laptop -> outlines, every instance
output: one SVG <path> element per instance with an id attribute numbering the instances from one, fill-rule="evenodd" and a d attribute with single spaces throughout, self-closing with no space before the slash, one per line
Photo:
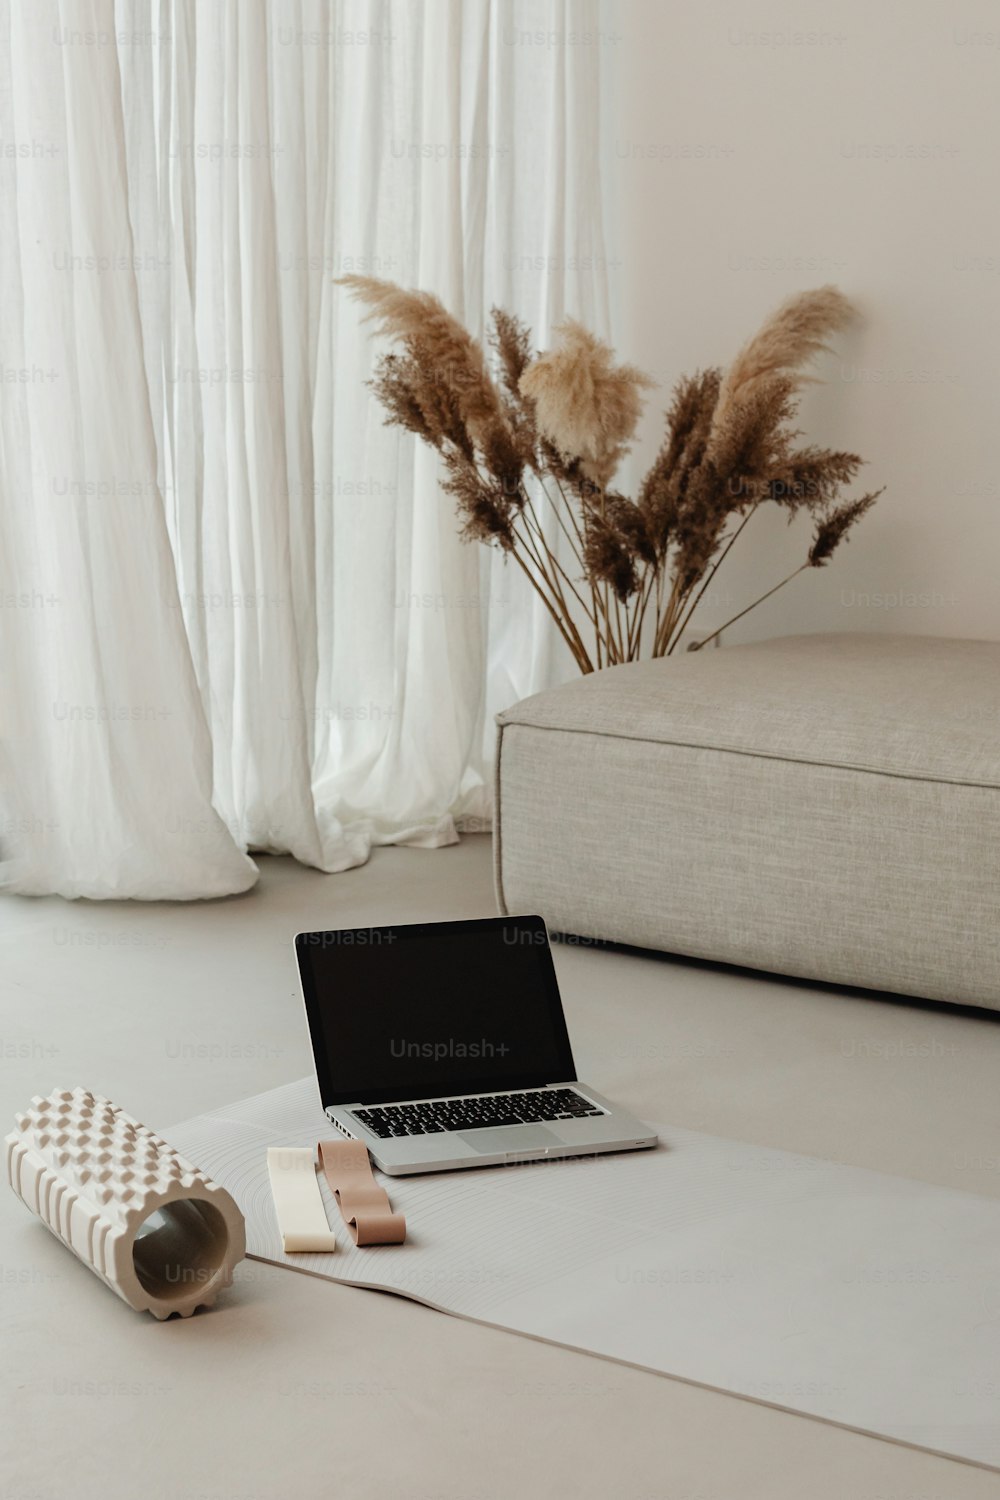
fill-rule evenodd
<path id="1" fill-rule="evenodd" d="M 545 925 L 538 915 L 299 933 L 294 942 L 323 1108 L 341 1134 L 363 1142 L 378 1166 L 390 1176 L 649 1148 L 658 1140 L 649 1127 L 577 1078 Z"/>

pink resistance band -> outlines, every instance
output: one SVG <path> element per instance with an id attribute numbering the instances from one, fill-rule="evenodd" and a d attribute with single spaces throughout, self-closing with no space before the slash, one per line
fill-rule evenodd
<path id="1" fill-rule="evenodd" d="M 393 1211 L 386 1192 L 374 1179 L 367 1149 L 362 1142 L 334 1139 L 318 1143 L 319 1159 L 329 1186 L 334 1194 L 352 1237 L 358 1246 L 404 1243 L 406 1234 L 405 1216 Z"/>

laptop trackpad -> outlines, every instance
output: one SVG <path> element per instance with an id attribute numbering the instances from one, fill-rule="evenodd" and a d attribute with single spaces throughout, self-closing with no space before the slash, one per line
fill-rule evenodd
<path id="1" fill-rule="evenodd" d="M 542 1125 L 524 1124 L 457 1132 L 461 1140 L 480 1153 L 491 1154 L 517 1152 L 523 1150 L 540 1150 L 562 1144 L 560 1137 Z"/>

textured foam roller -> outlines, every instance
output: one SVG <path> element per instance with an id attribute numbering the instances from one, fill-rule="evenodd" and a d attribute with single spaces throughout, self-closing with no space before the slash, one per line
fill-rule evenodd
<path id="1" fill-rule="evenodd" d="M 32 1099 L 29 1109 L 15 1118 L 16 1129 L 5 1140 L 9 1183 L 29 1208 L 120 1297 L 136 1310 L 148 1310 L 161 1320 L 175 1314 L 187 1316 L 210 1303 L 231 1280 L 233 1268 L 245 1255 L 245 1220 L 231 1196 L 170 1147 L 168 1143 L 106 1099 L 79 1088 Z"/>

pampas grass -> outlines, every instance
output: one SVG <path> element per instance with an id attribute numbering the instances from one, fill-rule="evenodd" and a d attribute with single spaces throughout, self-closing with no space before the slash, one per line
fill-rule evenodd
<path id="1" fill-rule="evenodd" d="M 356 298 L 369 307 L 368 319 L 374 322 L 379 333 L 406 346 L 413 359 L 437 372 L 437 388 L 445 392 L 473 435 L 500 418 L 499 400 L 487 368 L 482 348 L 432 293 L 417 291 L 406 291 L 389 282 L 361 275 L 351 275 L 341 279 Z"/>
<path id="2" fill-rule="evenodd" d="M 631 443 L 643 409 L 643 391 L 656 383 L 635 367 L 614 364 L 614 351 L 577 321 L 569 319 L 555 329 L 556 348 L 535 358 L 519 377 L 519 392 L 533 404 L 538 428 L 568 463 L 579 460 L 583 474 L 602 489 L 610 482 Z"/>
<path id="3" fill-rule="evenodd" d="M 846 327 L 853 320 L 854 310 L 847 298 L 833 285 L 794 295 L 780 306 L 759 331 L 737 354 L 722 383 L 715 422 L 723 422 L 730 414 L 734 405 L 777 377 L 785 377 L 798 386 L 808 379 L 802 368 L 827 348 L 826 337 Z"/>
<path id="4" fill-rule="evenodd" d="M 443 487 L 455 501 L 465 537 L 500 547 L 532 583 L 582 673 L 649 655 L 670 655 L 686 632 L 706 590 L 757 509 L 766 503 L 812 519 L 812 539 L 804 562 L 706 638 L 710 640 L 808 568 L 823 566 L 882 491 L 842 500 L 863 462 L 856 454 L 797 444 L 794 422 L 810 365 L 854 315 L 850 302 L 831 285 L 799 294 L 780 306 L 725 370 L 712 368 L 678 380 L 666 415 L 664 440 L 633 501 L 613 488 L 615 475 L 634 438 L 651 378 L 632 366 L 616 364 L 612 348 L 573 319 L 556 328 L 553 349 L 534 354 L 529 330 L 510 312 L 493 309 L 488 353 L 430 292 L 410 291 L 371 277 L 340 278 L 394 349 L 379 356 L 371 386 L 393 423 L 433 446 L 443 459 Z"/>

